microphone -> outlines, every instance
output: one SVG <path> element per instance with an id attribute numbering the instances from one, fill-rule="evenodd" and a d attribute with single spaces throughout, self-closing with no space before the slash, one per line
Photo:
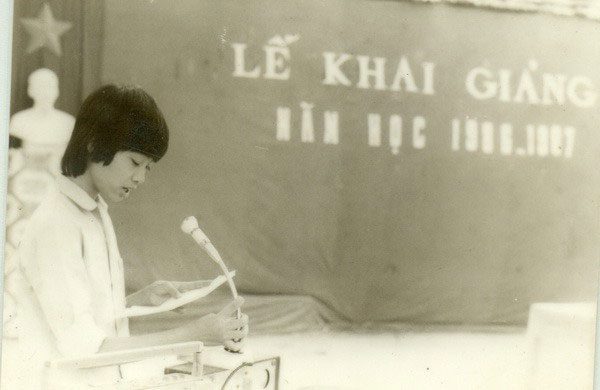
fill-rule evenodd
<path id="1" fill-rule="evenodd" d="M 189 216 L 182 221 L 181 228 L 184 233 L 191 235 L 194 240 L 198 243 L 211 258 L 215 262 L 219 265 L 226 278 L 232 294 L 232 295 L 235 300 L 238 296 L 237 290 L 229 271 L 215 247 L 214 247 L 205 233 L 199 227 L 197 219 L 193 216 Z M 236 312 L 236 318 L 241 318 L 241 310 L 238 308 Z M 235 352 L 230 350 L 226 348 L 230 352 Z M 233 340 L 237 342 L 238 340 Z"/>
<path id="2" fill-rule="evenodd" d="M 221 265 L 223 262 L 217 250 L 212 244 L 207 236 L 199 227 L 197 219 L 193 216 L 189 216 L 183 220 L 181 227 L 182 231 L 187 234 L 190 234 L 195 241 L 202 247 L 217 264 Z"/>

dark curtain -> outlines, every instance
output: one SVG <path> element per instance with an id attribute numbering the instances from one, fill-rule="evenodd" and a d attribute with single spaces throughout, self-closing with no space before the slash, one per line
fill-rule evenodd
<path id="1" fill-rule="evenodd" d="M 60 84 L 60 95 L 56 103 L 56 108 L 75 115 L 84 97 L 100 84 L 101 56 L 103 37 L 104 0 L 83 1 L 77 0 L 15 0 L 14 7 L 11 95 L 11 115 L 32 105 L 32 101 L 27 94 L 27 79 L 30 73 L 37 69 L 44 67 L 52 70 L 57 74 Z M 48 3 L 56 20 L 70 22 L 73 26 L 60 37 L 62 56 L 58 56 L 45 46 L 31 53 L 26 52 L 30 37 L 20 20 L 22 18 L 37 18 L 41 11 L 44 3 Z"/>

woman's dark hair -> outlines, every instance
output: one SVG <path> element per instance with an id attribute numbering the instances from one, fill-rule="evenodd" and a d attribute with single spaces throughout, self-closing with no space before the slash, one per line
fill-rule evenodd
<path id="1" fill-rule="evenodd" d="M 169 134 L 165 119 L 156 104 L 153 98 L 140 88 L 127 86 L 105 85 L 94 92 L 86 98 L 77 116 L 73 131 L 61 162 L 62 175 L 77 177 L 86 171 L 88 162 L 101 162 L 105 165 L 110 165 L 117 151 L 134 151 L 152 158 L 155 162 L 161 159 L 167 151 Z"/>

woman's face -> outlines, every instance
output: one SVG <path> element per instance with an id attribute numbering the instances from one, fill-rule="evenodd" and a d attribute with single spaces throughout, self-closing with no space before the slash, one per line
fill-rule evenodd
<path id="1" fill-rule="evenodd" d="M 153 162 L 151 158 L 140 153 L 131 151 L 119 151 L 115 155 L 110 164 L 105 166 L 102 162 L 96 163 L 90 163 L 89 170 L 95 190 L 105 199 L 114 202 L 118 202 L 127 198 L 132 191 L 145 181 L 146 175 L 150 167 Z"/>

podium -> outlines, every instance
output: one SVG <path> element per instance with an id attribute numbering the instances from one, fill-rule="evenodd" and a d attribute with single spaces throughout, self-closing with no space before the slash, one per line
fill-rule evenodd
<path id="1" fill-rule="evenodd" d="M 204 364 L 205 357 L 210 354 L 200 341 L 129 350 L 101 353 L 79 358 L 54 360 L 47 363 L 49 381 L 47 385 L 49 389 L 57 389 L 72 388 L 98 390 L 141 390 L 150 389 L 173 390 L 224 390 L 229 389 L 252 390 L 258 389 L 277 390 L 279 377 L 279 357 L 255 361 L 243 361 L 245 359 L 232 357 L 227 364 L 223 364 L 219 367 Z M 134 375 L 126 375 L 115 380 L 108 380 L 103 383 L 83 383 L 81 372 L 87 369 L 96 369 L 110 366 L 121 366 L 121 373 L 134 370 L 141 371 Z M 176 358 L 179 363 L 160 367 L 160 362 L 172 362 L 164 357 Z M 159 370 L 153 367 L 153 363 L 159 362 Z M 77 378 L 78 383 L 70 382 L 71 378 Z M 78 370 L 78 375 L 69 375 Z"/>

